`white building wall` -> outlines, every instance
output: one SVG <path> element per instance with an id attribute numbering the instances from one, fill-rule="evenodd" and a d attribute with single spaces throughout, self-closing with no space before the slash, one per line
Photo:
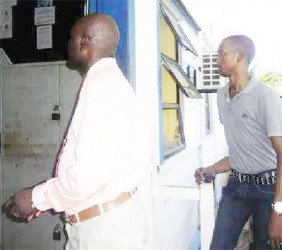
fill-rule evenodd
<path id="1" fill-rule="evenodd" d="M 169 198 L 171 197 L 159 198 L 154 198 L 154 211 L 155 219 L 154 217 L 155 231 L 155 249 L 187 249 L 192 242 L 195 235 L 198 229 L 198 201 L 191 201 L 178 198 Z M 194 170 L 199 164 L 199 151 L 195 148 L 195 150 L 183 152 L 176 156 L 166 161 L 162 167 L 161 165 L 157 178 L 158 185 L 177 187 L 192 187 L 196 188 L 195 184 L 192 180 Z"/>
<path id="2" fill-rule="evenodd" d="M 212 93 L 211 100 L 212 107 L 215 112 L 212 118 L 212 132 L 207 135 L 202 135 L 202 130 L 205 120 L 203 109 L 204 105 L 203 100 L 197 100 L 187 99 L 184 104 L 185 108 L 185 114 L 184 124 L 186 144 L 187 145 L 185 150 L 165 161 L 163 165 L 159 167 L 160 170 L 154 179 L 159 185 L 168 186 L 194 188 L 198 188 L 194 179 L 194 173 L 197 168 L 201 167 L 205 167 L 224 157 L 227 153 L 223 130 L 218 121 L 218 117 L 216 114 L 216 95 Z M 199 223 L 198 202 L 194 200 L 186 200 L 171 198 L 155 198 L 154 201 L 155 249 L 190 249 L 189 247 L 195 246 L 194 238 L 198 232 L 199 228 Z"/>
<path id="3" fill-rule="evenodd" d="M 159 148 L 159 98 L 158 100 L 159 92 L 158 84 L 159 70 L 158 60 L 160 60 L 158 51 L 160 47 L 158 43 L 158 35 L 159 8 L 158 1 L 153 1 L 135 0 L 135 14 L 134 18 L 135 24 L 135 84 L 136 94 L 139 99 L 139 103 L 142 109 L 144 120 L 145 139 L 149 156 L 149 160 L 148 167 L 149 171 L 147 179 L 139 190 L 147 213 L 149 234 L 147 249 L 154 249 L 155 233 L 154 235 L 155 226 L 153 216 L 152 190 L 153 182 L 153 178 L 160 160 L 159 157 L 160 153 Z"/>
<path id="4" fill-rule="evenodd" d="M 144 109 L 147 125 L 146 129 L 148 146 L 151 152 L 150 173 L 148 180 L 144 185 L 142 197 L 144 199 L 149 221 L 149 238 L 148 249 L 162 249 L 166 250 L 187 249 L 193 249 L 197 244 L 197 237 L 199 226 L 198 201 L 193 200 L 193 194 L 190 200 L 177 198 L 177 187 L 189 187 L 197 196 L 198 188 L 194 180 L 194 171 L 199 167 L 206 166 L 225 156 L 226 150 L 223 132 L 218 120 L 216 101 L 216 94 L 211 94 L 210 99 L 212 110 L 212 130 L 210 134 L 205 134 L 205 107 L 204 99 L 189 99 L 185 97 L 181 97 L 181 102 L 183 113 L 185 137 L 186 141 L 186 149 L 166 160 L 164 164 L 160 165 L 159 135 L 160 109 L 160 95 L 158 86 L 159 82 L 160 60 L 160 48 L 158 38 L 158 23 L 160 19 L 158 11 L 158 1 L 151 1 L 135 0 L 135 20 L 136 42 L 135 46 L 136 56 L 136 90 Z M 174 195 L 168 195 L 162 198 L 158 191 L 162 187 L 172 187 Z M 193 65 L 198 61 L 193 59 Z M 193 37 L 191 40 L 197 39 L 197 37 Z"/>

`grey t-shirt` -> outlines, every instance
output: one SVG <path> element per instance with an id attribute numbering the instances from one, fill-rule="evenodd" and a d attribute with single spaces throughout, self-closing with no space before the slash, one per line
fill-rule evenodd
<path id="1" fill-rule="evenodd" d="M 277 156 L 272 146 L 270 137 L 278 136 L 282 136 L 282 100 L 275 91 L 258 80 L 253 76 L 247 86 L 231 100 L 229 94 L 229 84 L 218 91 L 218 104 L 220 120 L 224 127 L 227 142 L 229 149 L 230 163 L 232 168 L 241 173 L 248 173 L 252 174 L 277 168 Z"/>

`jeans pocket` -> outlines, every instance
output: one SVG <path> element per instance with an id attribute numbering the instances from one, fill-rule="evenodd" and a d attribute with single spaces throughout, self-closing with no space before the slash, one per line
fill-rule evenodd
<path id="1" fill-rule="evenodd" d="M 223 192 L 224 195 L 227 195 L 231 197 L 238 198 L 246 198 L 248 193 L 249 187 L 249 185 L 241 184 L 237 181 L 231 178 L 230 178 L 228 183 L 226 187 L 224 187 Z"/>
<path id="2" fill-rule="evenodd" d="M 255 186 L 258 193 L 258 194 L 267 195 L 274 195 L 275 187 L 274 185 L 264 185 L 266 186 L 261 185 L 257 185 Z"/>

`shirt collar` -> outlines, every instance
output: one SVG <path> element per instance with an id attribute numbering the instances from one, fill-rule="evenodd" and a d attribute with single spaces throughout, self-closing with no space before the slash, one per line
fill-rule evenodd
<path id="1" fill-rule="evenodd" d="M 254 76 L 252 76 L 249 81 L 247 85 L 242 91 L 242 93 L 246 94 L 248 93 L 252 93 L 254 89 L 254 87 L 258 85 L 258 79 Z"/>
<path id="2" fill-rule="evenodd" d="M 240 93 L 249 94 L 247 93 L 252 93 L 254 89 L 254 87 L 258 85 L 258 79 L 254 76 L 252 76 L 249 81 L 247 85 Z M 226 86 L 225 84 L 224 90 L 224 94 L 226 98 L 230 98 L 229 96 L 229 92 L 230 84 L 229 82 Z"/>
<path id="3" fill-rule="evenodd" d="M 116 59 L 111 57 L 112 58 L 105 58 L 101 59 L 92 65 L 88 71 L 85 78 L 86 78 L 90 75 L 95 74 L 100 71 L 110 66 L 118 65 L 117 64 Z"/>

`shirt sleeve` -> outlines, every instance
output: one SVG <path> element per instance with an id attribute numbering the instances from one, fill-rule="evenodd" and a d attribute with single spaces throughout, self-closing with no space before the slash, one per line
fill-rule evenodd
<path id="1" fill-rule="evenodd" d="M 271 90 L 271 94 L 267 95 L 264 102 L 265 106 L 265 121 L 266 129 L 268 137 L 281 136 L 282 136 L 282 100 L 279 95 L 275 92 Z"/>
<path id="2" fill-rule="evenodd" d="M 93 87 L 89 92 L 86 101 L 82 120 L 78 134 L 77 143 L 74 150 L 75 156 L 75 160 L 65 173 L 59 176 L 37 186 L 33 190 L 33 202 L 38 209 L 44 211 L 52 208 L 59 212 L 74 208 L 103 188 L 109 183 L 126 163 L 127 148 L 131 147 L 130 142 L 131 128 L 133 121 L 133 105 L 126 97 L 122 97 L 119 92 L 112 91 L 106 87 Z"/>
<path id="3" fill-rule="evenodd" d="M 223 124 L 223 117 L 222 119 L 223 114 L 221 113 L 223 113 L 223 109 L 225 104 L 224 103 L 224 87 L 217 90 L 217 102 L 218 112 L 220 123 Z"/>

